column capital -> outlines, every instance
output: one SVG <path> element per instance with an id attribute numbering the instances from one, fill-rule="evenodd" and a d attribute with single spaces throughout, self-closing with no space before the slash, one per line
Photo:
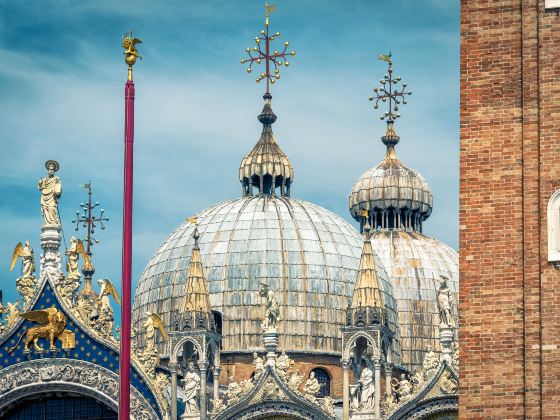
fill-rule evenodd
<path id="1" fill-rule="evenodd" d="M 205 360 L 201 360 L 197 362 L 198 366 L 201 371 L 203 370 L 206 371 L 208 367 L 208 362 Z"/>
<path id="2" fill-rule="evenodd" d="M 171 373 L 177 373 L 179 368 L 179 367 L 178 363 L 173 363 L 173 362 L 169 364 L 169 369 Z"/>
<path id="3" fill-rule="evenodd" d="M 341 358 L 341 362 L 343 369 L 350 369 L 351 365 L 351 361 L 348 359 Z"/>

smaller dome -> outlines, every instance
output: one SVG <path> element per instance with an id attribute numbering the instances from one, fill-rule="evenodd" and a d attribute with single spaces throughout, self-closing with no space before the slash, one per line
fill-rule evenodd
<path id="1" fill-rule="evenodd" d="M 416 231 L 421 231 L 422 222 L 430 216 L 432 210 L 433 200 L 432 193 L 428 183 L 418 172 L 408 167 L 397 158 L 394 147 L 399 140 L 390 123 L 386 134 L 382 139 L 387 147 L 386 157 L 376 166 L 365 172 L 354 184 L 349 199 L 349 206 L 351 214 L 355 219 L 363 223 L 364 210 L 368 212 L 370 217 L 370 222 L 375 229 L 406 229 Z"/>
<path id="2" fill-rule="evenodd" d="M 260 195 L 265 194 L 269 194 L 274 195 L 276 187 L 281 189 L 281 196 L 289 196 L 290 186 L 293 180 L 293 168 L 289 159 L 276 142 L 272 130 L 272 125 L 276 120 L 276 116 L 271 108 L 271 95 L 267 93 L 263 97 L 265 101 L 264 107 L 258 118 L 263 125 L 263 129 L 259 140 L 252 150 L 245 156 L 241 162 L 239 170 L 239 177 L 243 190 L 243 196 L 248 196 L 252 195 L 254 185 L 258 190 Z"/>

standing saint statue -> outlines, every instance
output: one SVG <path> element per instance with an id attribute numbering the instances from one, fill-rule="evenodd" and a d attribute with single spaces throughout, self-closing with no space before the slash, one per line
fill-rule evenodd
<path id="1" fill-rule="evenodd" d="M 45 226 L 46 225 L 60 225 L 60 221 L 58 215 L 58 201 L 62 192 L 62 186 L 60 178 L 54 175 L 59 169 L 59 165 L 57 161 L 53 160 L 48 160 L 45 164 L 48 174 L 47 176 L 40 179 L 38 184 L 38 188 L 41 193 L 41 208 Z"/>
<path id="2" fill-rule="evenodd" d="M 280 310 L 278 302 L 272 290 L 270 290 L 267 284 L 261 283 L 260 296 L 266 298 L 265 311 L 265 316 L 262 325 L 264 332 L 276 332 L 278 326 L 280 315 Z"/>
<path id="3" fill-rule="evenodd" d="M 194 362 L 188 362 L 188 370 L 184 377 L 182 381 L 183 385 L 184 394 L 185 410 L 184 414 L 195 414 L 199 413 L 198 398 L 200 387 L 200 376 L 196 373 L 195 366 Z"/>
<path id="4" fill-rule="evenodd" d="M 441 325 L 443 327 L 453 327 L 452 317 L 451 312 L 451 307 L 453 303 L 453 298 L 450 290 L 447 284 L 448 277 L 441 275 L 441 281 L 440 286 L 436 293 Z"/>
<path id="5" fill-rule="evenodd" d="M 374 397 L 375 395 L 374 374 L 372 370 L 366 365 L 362 370 L 359 381 L 360 385 L 360 401 L 359 410 L 364 411 L 373 410 L 375 406 L 375 401 Z"/>

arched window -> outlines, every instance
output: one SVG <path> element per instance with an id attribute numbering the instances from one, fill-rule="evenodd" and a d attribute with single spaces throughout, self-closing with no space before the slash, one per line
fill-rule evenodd
<path id="1" fill-rule="evenodd" d="M 221 335 L 222 333 L 222 315 L 220 312 L 216 311 L 213 310 L 212 313 L 214 320 L 216 328 L 216 332 Z"/>
<path id="2" fill-rule="evenodd" d="M 319 383 L 321 387 L 319 393 L 317 397 L 321 398 L 326 396 L 330 396 L 330 377 L 327 371 L 320 368 L 316 368 L 311 371 L 315 374 L 315 377 Z"/>
<path id="3" fill-rule="evenodd" d="M 557 190 L 551 197 L 548 203 L 547 212 L 547 217 L 548 235 L 547 239 L 548 245 L 548 262 L 560 262 L 560 190 Z"/>

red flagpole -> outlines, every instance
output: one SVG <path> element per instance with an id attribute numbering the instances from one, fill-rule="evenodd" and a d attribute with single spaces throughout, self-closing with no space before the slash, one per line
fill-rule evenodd
<path id="1" fill-rule="evenodd" d="M 132 78 L 132 65 L 129 64 L 129 71 L 125 89 L 125 132 L 124 139 L 125 143 L 124 160 L 123 235 L 122 262 L 122 295 L 121 318 L 120 362 L 119 377 L 119 407 L 118 416 L 119 420 L 130 420 L 130 371 L 131 311 L 131 276 L 132 254 L 132 228 L 133 184 L 133 152 L 134 130 L 134 100 L 135 90 Z"/>

